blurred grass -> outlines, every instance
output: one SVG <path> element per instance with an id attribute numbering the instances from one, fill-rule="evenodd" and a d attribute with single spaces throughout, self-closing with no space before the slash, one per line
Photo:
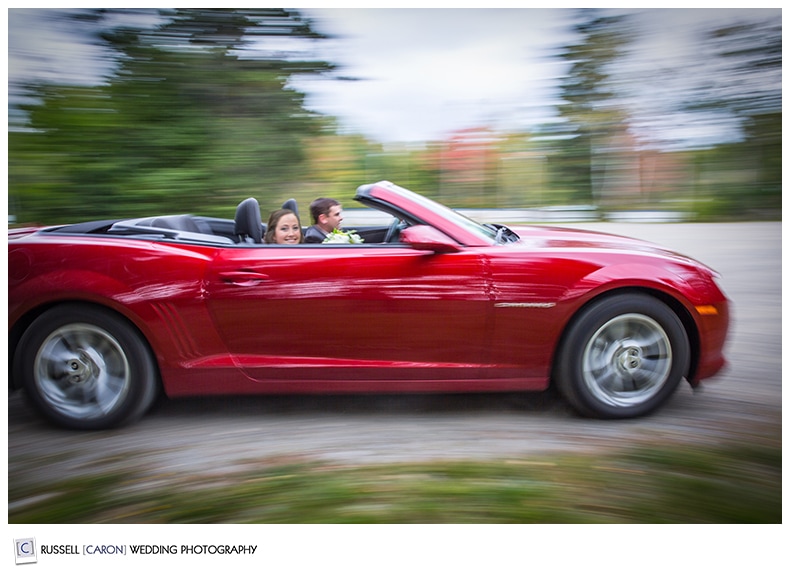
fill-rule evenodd
<path id="1" fill-rule="evenodd" d="M 357 466 L 340 466 L 317 463 L 264 465 L 251 472 L 194 477 L 184 480 L 117 473 L 69 479 L 43 485 L 9 484 L 9 523 L 287 523 L 291 524 L 384 523 L 560 523 L 718 523 L 722 524 L 781 523 L 781 449 L 749 445 L 733 445 L 707 449 L 687 447 L 643 447 L 608 455 L 566 455 L 527 460 L 463 461 Z"/>

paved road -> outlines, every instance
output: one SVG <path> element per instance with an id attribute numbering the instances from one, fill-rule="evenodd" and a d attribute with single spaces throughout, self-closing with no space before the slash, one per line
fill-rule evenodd
<path id="1" fill-rule="evenodd" d="M 661 412 L 638 420 L 610 422 L 580 419 L 554 394 L 517 395 L 294 398 L 290 397 L 164 401 L 139 423 L 120 430 L 96 432 L 69 432 L 48 427 L 32 415 L 17 394 L 9 396 L 8 425 L 9 481 L 43 481 L 108 469 L 127 469 L 148 474 L 150 480 L 171 480 L 197 473 L 214 473 L 288 460 L 315 459 L 345 464 L 468 458 L 528 458 L 555 451 L 592 451 L 630 446 L 641 442 L 710 445 L 732 440 L 781 446 L 781 223 L 693 224 L 641 224 L 583 223 L 577 226 L 645 238 L 695 257 L 723 273 L 722 285 L 734 303 L 734 328 L 728 344 L 729 369 L 694 392 L 684 383 Z"/>

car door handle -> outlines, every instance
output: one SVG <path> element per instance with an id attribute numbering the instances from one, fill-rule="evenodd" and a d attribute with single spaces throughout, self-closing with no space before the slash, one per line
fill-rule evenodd
<path id="1" fill-rule="evenodd" d="M 219 276 L 223 282 L 244 286 L 249 286 L 257 284 L 268 279 L 270 277 L 266 274 L 249 270 L 239 270 L 237 271 L 220 272 Z"/>

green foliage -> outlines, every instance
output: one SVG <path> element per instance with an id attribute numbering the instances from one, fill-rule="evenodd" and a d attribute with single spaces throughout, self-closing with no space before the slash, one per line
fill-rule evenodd
<path id="1" fill-rule="evenodd" d="M 188 10 L 177 12 L 173 22 L 149 31 L 121 30 L 103 37 L 119 55 L 119 66 L 104 85 L 85 87 L 39 85 L 29 88 L 35 103 L 25 106 L 30 118 L 30 131 L 9 133 L 9 192 L 17 197 L 18 219 L 25 221 L 38 220 L 46 223 L 169 212 L 191 212 L 199 205 L 203 213 L 231 216 L 238 201 L 253 194 L 263 200 L 283 181 L 297 180 L 304 167 L 303 142 L 318 131 L 318 121 L 303 109 L 303 95 L 286 87 L 291 73 L 316 73 L 328 67 L 321 63 L 242 59 L 231 50 L 239 47 L 245 28 L 255 24 L 247 15 L 236 11 Z M 308 26 L 296 18 L 295 33 L 313 37 Z M 281 21 L 295 22 L 292 14 L 278 11 Z"/>
<path id="2" fill-rule="evenodd" d="M 263 460 L 253 472 L 171 478 L 169 483 L 147 484 L 145 475 L 109 474 L 36 485 L 9 481 L 9 523 L 413 523 L 781 523 L 781 450 L 743 445 L 732 445 L 709 449 L 668 445 L 640 447 L 618 453 L 485 461 L 457 461 L 368 466 L 331 467 L 316 463 L 268 464 Z"/>
<path id="3" fill-rule="evenodd" d="M 719 73 L 707 75 L 687 99 L 689 109 L 727 113 L 737 118 L 742 128 L 743 137 L 739 142 L 719 146 L 701 160 L 697 158 L 698 175 L 707 187 L 707 194 L 714 199 L 707 216 L 720 219 L 735 217 L 761 219 L 781 211 L 782 181 L 781 165 L 782 151 L 782 92 L 781 88 L 782 48 L 781 21 L 770 20 L 715 29 L 708 32 L 701 57 L 716 64 Z"/>
<path id="4" fill-rule="evenodd" d="M 554 180 L 558 186 L 577 190 L 575 200 L 584 203 L 601 202 L 601 189 L 595 167 L 599 163 L 596 159 L 613 153 L 610 149 L 618 146 L 612 142 L 627 129 L 627 114 L 618 101 L 617 87 L 611 78 L 609 69 L 621 57 L 631 38 L 626 20 L 622 17 L 598 17 L 594 11 L 589 15 L 583 13 L 583 20 L 575 27 L 581 42 L 567 47 L 561 56 L 570 63 L 570 69 L 562 84 L 562 102 L 558 107 L 561 114 L 569 123 L 568 130 L 573 137 L 564 141 L 552 163 Z"/>
<path id="5" fill-rule="evenodd" d="M 627 22 L 623 17 L 598 16 L 593 12 L 590 17 L 584 14 L 584 20 L 575 27 L 581 42 L 567 47 L 561 56 L 570 63 L 570 69 L 561 86 L 563 102 L 559 106 L 560 111 L 580 132 L 594 135 L 599 134 L 608 134 L 612 128 L 622 124 L 625 118 L 625 112 L 617 104 L 617 89 L 610 76 L 609 69 L 623 54 L 631 38 Z"/>
<path id="6" fill-rule="evenodd" d="M 556 151 L 550 155 L 551 185 L 556 189 L 574 190 L 574 201 L 593 203 L 604 210 L 631 209 L 662 209 L 681 204 L 701 219 L 744 218 L 762 219 L 779 217 L 781 209 L 781 23 L 776 20 L 709 30 L 699 47 L 699 60 L 686 65 L 688 69 L 663 72 L 674 87 L 668 89 L 656 110 L 669 105 L 669 111 L 707 114 L 708 119 L 723 118 L 742 127 L 742 141 L 718 145 L 715 149 L 679 151 L 651 157 L 634 137 L 632 120 L 625 102 L 634 85 L 647 79 L 659 86 L 662 72 L 655 70 L 633 74 L 625 59 L 637 30 L 627 16 L 602 16 L 599 10 L 580 11 L 577 43 L 567 46 L 561 57 L 569 63 L 569 72 L 562 82 L 562 103 L 557 107 L 567 123 L 553 132 L 567 137 L 555 144 Z M 673 74 L 683 74 L 685 82 L 672 84 Z M 685 181 L 672 175 L 687 172 Z"/>
<path id="7" fill-rule="evenodd" d="M 305 60 L 298 51 L 258 50 L 256 59 L 248 57 L 251 42 L 288 38 L 297 43 L 320 42 L 324 37 L 296 12 L 279 9 L 182 9 L 160 12 L 166 19 L 155 28 L 102 30 L 97 36 L 115 56 L 116 67 L 101 85 L 89 86 L 37 84 L 28 87 L 28 125 L 8 132 L 8 209 L 18 222 L 51 224 L 97 219 L 187 212 L 231 218 L 240 199 L 257 196 L 265 212 L 293 196 L 304 208 L 317 196 L 337 197 L 347 208 L 358 185 L 387 179 L 455 207 L 531 207 L 566 204 L 596 205 L 600 211 L 630 209 L 683 209 L 701 220 L 781 218 L 781 84 L 769 80 L 781 72 L 781 23 L 710 30 L 700 54 L 709 75 L 701 74 L 692 92 L 673 95 L 688 110 L 727 113 L 737 118 L 743 127 L 741 141 L 709 149 L 664 152 L 646 150 L 633 139 L 622 93 L 639 78 L 615 73 L 636 34 L 629 18 L 601 16 L 597 11 L 581 11 L 577 40 L 559 55 L 568 65 L 558 108 L 564 120 L 536 134 L 468 130 L 422 147 L 384 148 L 358 135 L 339 135 L 332 119 L 306 111 L 304 95 L 288 87 L 294 74 L 320 74 L 332 69 L 331 63 Z M 80 18 L 100 24 L 107 10 L 80 12 Z"/>

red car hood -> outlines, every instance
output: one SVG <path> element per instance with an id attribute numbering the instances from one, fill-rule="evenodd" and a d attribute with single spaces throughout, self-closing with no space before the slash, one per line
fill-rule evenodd
<path id="1" fill-rule="evenodd" d="M 515 227 L 511 227 L 521 238 L 519 244 L 531 249 L 582 249 L 600 251 L 625 251 L 647 253 L 693 263 L 708 268 L 705 265 L 689 257 L 644 240 L 599 232 L 556 227 L 531 226 Z"/>

